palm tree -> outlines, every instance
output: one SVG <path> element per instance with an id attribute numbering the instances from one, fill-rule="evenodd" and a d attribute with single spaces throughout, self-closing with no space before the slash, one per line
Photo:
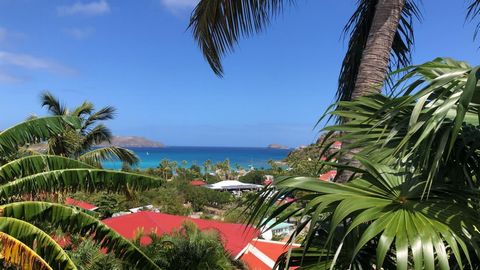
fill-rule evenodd
<path id="1" fill-rule="evenodd" d="M 3 262 L 17 265 L 23 269 L 77 269 L 70 257 L 52 237 L 35 224 L 49 224 L 54 227 L 58 227 L 70 233 L 78 233 L 90 237 L 103 248 L 117 257 L 125 260 L 134 266 L 141 265 L 143 269 L 159 269 L 156 265 L 140 251 L 137 247 L 88 213 L 76 208 L 60 204 L 37 201 L 25 201 L 21 199 L 28 195 L 49 193 L 53 192 L 82 190 L 87 191 L 108 190 L 114 192 L 124 192 L 129 189 L 142 191 L 149 188 L 158 187 L 161 183 L 158 179 L 144 175 L 99 169 L 81 161 L 60 156 L 50 155 L 31 155 L 15 159 L 0 166 L 0 240 L 2 247 L 0 254 Z M 81 118 L 69 116 L 52 116 L 33 119 L 26 121 L 0 132 L 0 157 L 5 160 L 9 157 L 14 156 L 19 147 L 33 143 L 44 141 L 69 129 L 79 129 L 83 123 Z"/>
<path id="2" fill-rule="evenodd" d="M 346 25 L 344 31 L 350 35 L 349 46 L 342 65 L 337 93 L 337 100 L 349 100 L 353 97 L 359 96 L 379 91 L 389 67 L 402 67 L 410 63 L 410 54 L 413 43 L 413 19 L 421 17 L 414 0 L 358 0 L 357 8 Z M 252 0 L 237 1 L 233 0 L 200 0 L 192 14 L 189 27 L 191 28 L 201 50 L 216 75 L 223 76 L 223 70 L 221 60 L 225 54 L 234 50 L 235 45 L 240 39 L 261 31 L 269 24 L 272 18 L 277 16 L 284 8 L 296 1 L 290 0 L 268 0 L 264 1 Z"/>
<path id="3" fill-rule="evenodd" d="M 208 159 L 203 162 L 204 169 L 205 179 L 206 180 L 207 180 L 208 174 L 210 170 L 212 162 L 210 159 Z"/>
<path id="4" fill-rule="evenodd" d="M 150 245 L 142 247 L 142 250 L 152 258 L 159 265 L 164 269 L 222 269 L 227 270 L 232 269 L 238 269 L 233 267 L 232 262 L 222 243 L 222 240 L 217 231 L 211 230 L 201 231 L 192 221 L 185 221 L 179 230 L 172 233 L 159 236 L 155 233 L 148 234 L 152 241 Z M 141 245 L 140 241 L 142 234 L 139 234 L 136 239 L 137 245 Z"/>
<path id="5" fill-rule="evenodd" d="M 275 182 L 277 189 L 267 188 L 256 201 L 251 219 L 266 216 L 263 226 L 273 219 L 280 223 L 292 216 L 301 221 L 294 235 L 305 232 L 306 236 L 302 246 L 283 256 L 278 263 L 284 270 L 291 266 L 310 266 L 316 269 L 379 269 L 478 269 L 480 265 L 480 235 L 477 228 L 480 220 L 478 193 L 480 186 L 480 123 L 479 114 L 480 90 L 477 86 L 480 78 L 480 66 L 472 67 L 463 62 L 440 58 L 421 65 L 409 67 L 406 74 L 396 85 L 397 90 L 394 96 L 375 95 L 341 103 L 330 114 L 347 117 L 347 122 L 327 127 L 326 143 L 329 136 L 336 135 L 336 140 L 352 142 L 347 148 L 332 154 L 323 165 L 353 171 L 352 180 L 345 184 L 320 181 L 309 177 L 286 177 Z M 360 167 L 346 166 L 332 161 L 353 148 L 362 149 L 353 157 L 361 163 Z M 305 207 L 285 211 L 290 202 L 279 207 L 275 204 L 280 197 L 297 194 L 297 202 Z"/>
<path id="6" fill-rule="evenodd" d="M 112 132 L 103 124 L 96 124 L 100 121 L 110 120 L 114 118 L 115 108 L 108 106 L 95 111 L 95 107 L 91 102 L 85 101 L 79 106 L 70 110 L 65 107 L 55 96 L 48 92 L 45 92 L 41 94 L 42 107 L 46 107 L 49 112 L 53 115 L 68 115 L 81 118 L 82 122 L 79 130 L 68 129 L 64 132 L 50 138 L 48 144 L 49 148 L 48 153 L 55 155 L 60 155 L 78 159 L 84 162 L 100 167 L 102 161 L 107 160 L 117 159 L 130 165 L 138 164 L 138 157 L 131 151 L 121 147 L 113 146 L 91 149 L 101 143 L 110 142 L 112 138 Z"/>

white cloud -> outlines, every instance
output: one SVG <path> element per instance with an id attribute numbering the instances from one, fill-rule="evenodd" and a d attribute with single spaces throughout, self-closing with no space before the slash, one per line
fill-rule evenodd
<path id="1" fill-rule="evenodd" d="M 73 74 L 77 72 L 74 69 L 70 68 L 51 60 L 35 57 L 27 54 L 23 54 L 13 53 L 5 51 L 0 51 L 0 65 L 9 65 L 29 69 L 44 70 L 55 73 L 68 74 Z"/>
<path id="2" fill-rule="evenodd" d="M 11 41 L 17 40 L 25 38 L 25 35 L 21 33 L 15 32 L 10 31 L 3 27 L 0 27 L 0 43 L 7 43 Z"/>
<path id="3" fill-rule="evenodd" d="M 195 7 L 199 0 L 161 0 L 162 4 L 171 11 L 173 12 L 177 12 L 179 11 L 192 9 Z"/>
<path id="4" fill-rule="evenodd" d="M 71 37 L 78 40 L 82 40 L 87 38 L 92 34 L 94 33 L 94 28 L 88 27 L 86 28 L 69 28 L 64 30 L 65 33 Z"/>
<path id="5" fill-rule="evenodd" d="M 105 14 L 110 12 L 110 7 L 106 0 L 99 0 L 101 1 L 86 3 L 78 2 L 72 5 L 66 6 L 61 6 L 57 7 L 57 14 L 61 16 L 78 15 L 83 15 L 92 16 Z"/>
<path id="6" fill-rule="evenodd" d="M 14 75 L 8 73 L 4 71 L 0 70 L 0 83 L 16 83 L 23 82 L 24 80 Z"/>

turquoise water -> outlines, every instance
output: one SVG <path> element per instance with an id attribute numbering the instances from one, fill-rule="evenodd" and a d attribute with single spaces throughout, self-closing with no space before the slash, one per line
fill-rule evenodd
<path id="1" fill-rule="evenodd" d="M 171 161 L 177 161 L 178 165 L 181 166 L 181 161 L 184 160 L 188 161 L 187 168 L 194 164 L 202 166 L 204 161 L 210 159 L 213 164 L 220 161 L 223 161 L 229 157 L 232 168 L 237 164 L 244 168 L 249 168 L 252 166 L 255 168 L 269 168 L 268 160 L 283 160 L 291 150 L 281 149 L 259 148 L 235 147 L 166 147 L 162 148 L 129 148 L 139 156 L 140 160 L 138 167 L 143 169 L 148 168 L 153 168 L 157 167 L 162 159 L 167 159 Z M 117 169 L 121 168 L 121 162 L 105 162 L 104 167 L 112 169 Z"/>

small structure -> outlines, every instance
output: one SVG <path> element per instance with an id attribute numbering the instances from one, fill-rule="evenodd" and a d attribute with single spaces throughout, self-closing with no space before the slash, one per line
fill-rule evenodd
<path id="1" fill-rule="evenodd" d="M 319 176 L 319 179 L 323 181 L 331 181 L 336 177 L 337 171 L 335 170 L 331 170 Z"/>
<path id="2" fill-rule="evenodd" d="M 278 224 L 270 228 L 276 221 L 275 220 L 271 220 L 263 227 L 266 229 L 271 228 L 268 230 L 272 232 L 272 236 L 277 236 L 284 237 L 288 235 L 295 230 L 295 224 L 284 222 Z M 269 240 L 271 239 L 266 239 Z"/>
<path id="3" fill-rule="evenodd" d="M 300 244 L 288 244 L 285 242 L 272 241 L 257 239 L 253 239 L 240 253 L 235 259 L 239 259 L 246 263 L 251 270 L 270 270 L 274 268 L 275 263 L 280 256 L 285 252 L 292 248 L 300 247 Z"/>
<path id="4" fill-rule="evenodd" d="M 331 146 L 332 149 L 341 149 L 342 145 L 342 142 L 340 141 L 335 141 Z"/>
<path id="5" fill-rule="evenodd" d="M 130 212 L 132 213 L 136 213 L 142 211 L 155 211 L 154 206 L 152 205 L 144 205 L 146 206 L 142 206 L 134 208 L 129 209 Z"/>
<path id="6" fill-rule="evenodd" d="M 218 232 L 224 243 L 225 248 L 233 257 L 238 256 L 243 249 L 251 240 L 259 235 L 259 231 L 253 227 L 242 224 L 227 223 L 211 220 L 195 219 L 187 217 L 147 211 L 140 211 L 140 212 L 109 218 L 102 221 L 124 237 L 128 239 L 134 239 L 139 230 L 143 230 L 144 235 L 154 232 L 159 235 L 166 233 L 170 233 L 174 230 L 179 229 L 182 223 L 186 220 L 194 222 L 200 230 L 205 230 L 212 229 Z M 147 236 L 143 236 L 140 240 L 141 244 L 149 244 L 152 240 Z"/>
<path id="7" fill-rule="evenodd" d="M 65 201 L 65 204 L 74 206 L 87 210 L 92 211 L 94 211 L 99 208 L 98 207 L 94 205 L 84 201 L 76 200 L 72 198 L 68 197 Z"/>
<path id="8" fill-rule="evenodd" d="M 215 190 L 232 191 L 237 191 L 254 190 L 258 190 L 263 188 L 263 186 L 261 185 L 245 183 L 235 180 L 225 180 L 213 184 L 205 185 L 207 188 Z"/>
<path id="9" fill-rule="evenodd" d="M 195 186 L 202 186 L 206 185 L 206 182 L 201 179 L 194 179 L 196 180 L 192 180 L 190 183 L 190 185 Z"/>

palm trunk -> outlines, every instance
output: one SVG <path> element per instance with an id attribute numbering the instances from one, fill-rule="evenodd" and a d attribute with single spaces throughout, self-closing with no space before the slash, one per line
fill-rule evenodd
<path id="1" fill-rule="evenodd" d="M 352 100 L 362 96 L 380 93 L 382 87 L 385 80 L 388 68 L 393 40 L 399 24 L 401 13 L 406 0 L 378 0 L 376 7 L 375 13 L 361 61 L 354 89 L 352 95 Z M 358 151 L 353 151 L 342 156 L 339 162 L 345 164 L 357 167 L 361 164 L 352 157 Z M 342 173 L 338 178 L 337 182 L 347 182 L 352 173 Z M 343 143 L 348 145 L 348 141 Z"/>

